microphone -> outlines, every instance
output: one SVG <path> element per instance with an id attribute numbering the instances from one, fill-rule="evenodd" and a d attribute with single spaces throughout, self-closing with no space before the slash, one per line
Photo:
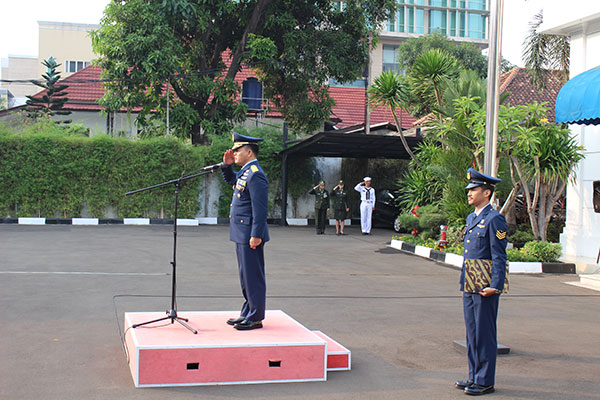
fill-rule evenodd
<path id="1" fill-rule="evenodd" d="M 202 167 L 202 171 L 213 171 L 219 169 L 224 168 L 228 166 L 229 165 L 224 162 L 223 162 L 216 164 L 204 167 L 203 169 Z"/>

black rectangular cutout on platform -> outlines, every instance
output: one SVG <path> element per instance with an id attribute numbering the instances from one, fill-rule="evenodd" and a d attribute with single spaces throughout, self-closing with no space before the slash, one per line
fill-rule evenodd
<path id="1" fill-rule="evenodd" d="M 198 370 L 199 368 L 199 363 L 187 363 L 187 370 Z"/>
<path id="2" fill-rule="evenodd" d="M 269 360 L 269 367 L 281 367 L 281 361 L 279 360 L 277 361 Z"/>
<path id="3" fill-rule="evenodd" d="M 600 181 L 594 181 L 593 184 L 593 204 L 594 210 L 596 213 L 600 213 Z"/>

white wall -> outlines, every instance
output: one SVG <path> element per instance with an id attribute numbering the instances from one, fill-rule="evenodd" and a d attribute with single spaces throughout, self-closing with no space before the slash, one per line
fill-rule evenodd
<path id="1" fill-rule="evenodd" d="M 600 181 L 600 126 L 570 125 L 570 130 L 584 148 L 585 158 L 580 162 L 576 171 L 576 181 L 567 187 L 567 216 L 565 228 L 560 236 L 560 242 L 563 248 L 562 258 L 566 261 L 595 264 L 600 250 L 600 214 L 595 212 L 593 208 L 593 181 Z M 575 33 L 571 38 L 571 78 L 585 71 L 600 65 L 600 54 L 597 50 L 600 46 L 600 33 L 589 34 L 581 33 Z"/>

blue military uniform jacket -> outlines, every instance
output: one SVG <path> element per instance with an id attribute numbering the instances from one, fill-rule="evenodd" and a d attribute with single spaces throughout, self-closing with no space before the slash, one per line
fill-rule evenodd
<path id="1" fill-rule="evenodd" d="M 230 240 L 237 243 L 249 243 L 250 237 L 254 237 L 261 238 L 263 243 L 269 241 L 269 235 L 267 225 L 268 199 L 268 179 L 256 159 L 245 164 L 240 171 L 236 173 L 231 166 L 222 169 L 222 173 L 225 181 L 234 187 L 234 191 L 231 205 L 230 216 Z"/>
<path id="2" fill-rule="evenodd" d="M 505 217 L 488 204 L 478 216 L 473 212 L 467 216 L 466 223 L 464 245 L 464 259 L 471 259 L 492 260 L 492 270 L 490 287 L 503 291 L 506 275 L 506 264 L 507 258 L 506 254 L 507 238 L 507 224 Z M 463 265 L 460 278 L 460 286 L 462 292 L 464 290 L 465 274 L 465 266 Z"/>

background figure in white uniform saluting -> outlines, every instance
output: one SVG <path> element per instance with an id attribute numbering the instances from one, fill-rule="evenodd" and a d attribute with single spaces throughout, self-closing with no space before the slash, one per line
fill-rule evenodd
<path id="1" fill-rule="evenodd" d="M 375 190 L 371 186 L 371 177 L 365 177 L 363 181 L 357 184 L 354 189 L 360 193 L 361 199 L 360 209 L 361 219 L 361 230 L 364 235 L 369 235 L 371 230 L 372 217 L 372 213 L 375 208 Z"/>

